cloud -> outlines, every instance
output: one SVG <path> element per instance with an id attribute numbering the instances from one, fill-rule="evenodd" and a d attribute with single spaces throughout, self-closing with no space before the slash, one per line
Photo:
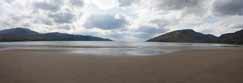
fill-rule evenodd
<path id="1" fill-rule="evenodd" d="M 118 1 L 116 0 L 90 0 L 96 7 L 97 5 L 97 8 L 104 10 L 108 10 L 114 8 L 118 6 Z"/>
<path id="2" fill-rule="evenodd" d="M 114 29 L 121 28 L 125 27 L 128 23 L 125 18 L 119 17 L 119 18 L 112 15 L 104 14 L 100 14 L 96 15 L 91 15 L 87 20 L 84 25 L 85 27 L 90 28 L 99 28 L 108 30 L 110 29 Z"/>
<path id="3" fill-rule="evenodd" d="M 15 1 L 16 0 L 2 0 L 8 3 L 11 3 Z"/>
<path id="4" fill-rule="evenodd" d="M 72 5 L 78 6 L 82 7 L 84 4 L 83 0 L 69 0 Z"/>
<path id="5" fill-rule="evenodd" d="M 140 41 L 145 40 L 165 32 L 177 30 L 182 29 L 193 29 L 199 32 L 208 33 L 218 35 L 225 33 L 233 32 L 242 29 L 243 14 L 242 11 L 243 11 L 242 0 L 0 0 L 0 11 L 1 9 L 0 18 L 0 29 L 3 29 L 17 27 L 26 27 L 36 31 L 43 32 L 55 32 L 55 31 L 71 33 L 75 34 L 92 35 L 102 37 L 110 38 L 116 40 L 136 41 Z"/>
<path id="6" fill-rule="evenodd" d="M 137 30 L 139 32 L 147 33 L 150 34 L 154 34 L 158 33 L 165 32 L 165 29 L 164 28 L 160 28 L 152 26 L 146 25 L 142 25 L 144 26 L 140 26 Z"/>
<path id="7" fill-rule="evenodd" d="M 243 24 L 238 24 L 240 25 L 236 25 L 231 28 L 234 28 L 243 29 Z"/>
<path id="8" fill-rule="evenodd" d="M 182 9 L 187 8 L 199 7 L 199 6 L 203 3 L 201 2 L 205 0 L 158 0 L 156 1 L 160 4 L 158 6 L 163 9 L 170 10 L 178 10 Z"/>
<path id="9" fill-rule="evenodd" d="M 214 12 L 218 15 L 243 15 L 243 7 L 242 3 L 243 5 L 243 0 L 216 0 L 213 5 L 215 6 L 213 6 L 214 8 Z"/>
<path id="10" fill-rule="evenodd" d="M 49 1 L 50 2 L 46 1 L 40 2 L 35 2 L 33 5 L 33 6 L 35 9 L 36 10 L 42 10 L 47 11 L 45 10 L 52 11 L 56 11 L 60 10 L 60 9 L 62 6 L 63 2 L 60 0 L 54 0 L 57 2 L 53 2 Z"/>
<path id="11" fill-rule="evenodd" d="M 50 14 L 49 17 L 54 19 L 55 22 L 59 24 L 66 23 L 72 23 L 75 16 L 75 15 L 70 12 L 60 12 L 58 13 Z"/>
<path id="12" fill-rule="evenodd" d="M 167 31 L 168 30 L 162 27 L 160 27 L 145 25 L 143 25 L 141 26 L 136 30 L 135 29 L 135 33 L 138 33 L 135 35 L 139 38 L 143 38 L 148 39 L 154 37 L 155 35 L 163 33 Z"/>
<path id="13" fill-rule="evenodd" d="M 139 0 L 118 0 L 119 2 L 119 6 L 129 6 L 134 3 L 136 3 L 134 2 Z"/>

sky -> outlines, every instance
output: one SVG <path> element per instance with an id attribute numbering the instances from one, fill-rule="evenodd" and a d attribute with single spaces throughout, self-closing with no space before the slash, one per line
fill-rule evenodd
<path id="1" fill-rule="evenodd" d="M 22 27 L 30 29 L 41 33 L 56 32 L 85 35 L 89 35 L 112 39 L 118 41 L 142 41 L 147 40 L 154 37 L 171 31 L 185 29 L 192 29 L 198 32 L 220 36 L 221 34 L 233 32 L 243 29 L 243 0 L 0 0 L 0 30 L 18 27 Z"/>

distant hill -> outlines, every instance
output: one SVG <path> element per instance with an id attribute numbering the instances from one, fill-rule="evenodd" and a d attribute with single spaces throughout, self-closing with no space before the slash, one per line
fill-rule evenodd
<path id="1" fill-rule="evenodd" d="M 49 33 L 43 34 L 33 31 L 30 30 L 25 28 L 15 28 L 11 29 L 8 29 L 0 31 L 0 41 L 111 41 L 113 40 L 102 38 L 90 36 L 76 35 L 75 35 L 63 33 Z"/>
<path id="2" fill-rule="evenodd" d="M 219 37 L 217 37 L 213 35 L 208 34 L 204 34 L 197 32 L 194 31 L 190 29 L 187 29 L 183 30 L 179 30 L 167 33 L 151 39 L 147 41 L 150 42 L 174 42 L 191 43 L 218 43 L 235 44 L 243 44 L 243 30 L 238 31 L 234 33 L 230 33 L 224 34 Z"/>
<path id="3" fill-rule="evenodd" d="M 239 30 L 241 31 L 238 31 L 234 33 L 232 33 L 224 34 L 219 37 L 220 43 L 224 43 L 233 44 L 243 44 L 243 30 Z"/>
<path id="4" fill-rule="evenodd" d="M 180 42 L 184 43 L 182 42 L 193 43 L 214 43 L 218 41 L 217 37 L 209 34 L 203 34 L 190 29 L 187 29 L 183 30 L 179 30 L 167 33 L 163 35 L 153 38 L 147 41 L 150 42 Z"/>

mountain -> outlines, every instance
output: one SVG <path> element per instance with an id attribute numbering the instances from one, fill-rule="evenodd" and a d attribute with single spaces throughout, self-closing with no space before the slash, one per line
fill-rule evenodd
<path id="1" fill-rule="evenodd" d="M 219 39 L 215 36 L 207 34 L 203 34 L 190 29 L 187 29 L 183 30 L 179 30 L 167 33 L 163 35 L 153 38 L 147 41 L 150 42 L 179 42 L 194 43 L 216 43 L 218 40 Z"/>
<path id="2" fill-rule="evenodd" d="M 43 34 L 33 31 L 30 30 L 25 28 L 14 28 L 12 29 L 8 29 L 0 31 L 0 41 L 111 41 L 113 40 L 96 37 L 91 36 L 75 35 L 63 33 L 49 33 Z"/>
<path id="3" fill-rule="evenodd" d="M 62 33 L 54 32 L 56 33 L 50 33 L 44 34 L 41 36 L 45 39 L 43 40 L 52 41 L 112 41 L 110 39 L 106 39 L 97 37 L 89 36 L 78 35 L 74 35 Z"/>
<path id="4" fill-rule="evenodd" d="M 17 34 L 26 35 L 34 35 L 39 33 L 29 30 L 30 29 L 21 28 L 17 27 L 19 28 L 9 29 L 8 29 L 0 31 L 0 35 L 13 35 Z"/>
<path id="5" fill-rule="evenodd" d="M 234 33 L 230 33 L 221 35 L 219 38 L 220 43 L 224 43 L 233 44 L 243 44 L 243 30 L 239 30 L 241 31 L 238 31 Z"/>
<path id="6" fill-rule="evenodd" d="M 29 40 L 33 41 L 36 40 L 40 40 L 41 38 L 40 39 L 40 34 L 36 32 L 32 31 L 28 29 L 20 28 L 15 28 L 13 29 L 9 29 L 0 31 L 0 41 L 22 41 Z"/>

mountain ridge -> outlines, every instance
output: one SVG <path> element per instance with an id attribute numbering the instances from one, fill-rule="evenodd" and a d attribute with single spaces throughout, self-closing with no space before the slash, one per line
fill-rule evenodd
<path id="1" fill-rule="evenodd" d="M 146 41 L 151 42 L 179 42 L 184 43 L 188 42 L 193 43 L 209 43 L 207 42 L 213 43 L 217 42 L 217 37 L 213 35 L 200 33 L 195 31 L 191 29 L 186 29 L 182 30 L 178 30 L 167 33 L 164 34 L 148 40 Z"/>
<path id="2" fill-rule="evenodd" d="M 81 35 L 76 35 L 64 33 L 55 32 L 49 33 L 39 33 L 26 28 L 17 27 L 17 28 L 8 29 L 2 30 L 0 32 L 0 42 L 3 41 L 111 41 L 113 40 L 97 37 L 93 36 Z"/>
<path id="3" fill-rule="evenodd" d="M 220 42 L 223 43 L 237 44 L 243 44 L 243 28 L 242 30 L 234 32 L 235 33 L 230 33 L 224 34 L 219 37 Z"/>
<path id="4" fill-rule="evenodd" d="M 171 42 L 188 43 L 217 43 L 234 44 L 243 44 L 243 30 L 238 31 L 233 33 L 228 33 L 220 35 L 222 36 L 217 37 L 213 35 L 209 34 L 205 34 L 198 32 L 195 31 L 191 29 L 186 29 L 182 30 L 178 30 L 166 33 L 150 39 L 146 41 L 149 42 Z"/>

